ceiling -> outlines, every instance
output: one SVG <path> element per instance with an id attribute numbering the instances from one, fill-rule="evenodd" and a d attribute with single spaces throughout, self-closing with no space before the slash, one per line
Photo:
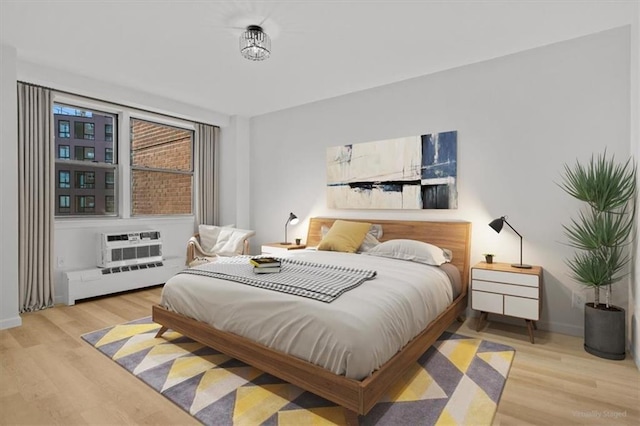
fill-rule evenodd
<path id="1" fill-rule="evenodd" d="M 71 71 L 76 74 L 155 94 L 230 115 L 254 116 L 444 70 L 632 23 L 638 0 L 617 1 L 539 0 L 396 1 L 392 0 L 311 1 L 101 0 L 50 0 L 46 1 L 0 0 L 0 42 L 17 48 L 19 60 Z M 260 22 L 272 39 L 272 57 L 262 62 L 248 61 L 239 54 L 238 39 L 243 27 Z"/>

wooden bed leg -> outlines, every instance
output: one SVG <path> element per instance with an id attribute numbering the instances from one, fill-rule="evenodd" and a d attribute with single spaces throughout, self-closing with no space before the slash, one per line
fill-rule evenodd
<path id="1" fill-rule="evenodd" d="M 347 426 L 358 426 L 359 424 L 358 414 L 354 411 L 351 410 L 347 408 L 344 408 L 344 415 L 346 423 Z"/>
<path id="2" fill-rule="evenodd" d="M 488 316 L 488 312 L 482 311 L 477 321 L 476 331 L 479 332 L 482 327 L 483 323 L 487 318 Z"/>
<path id="3" fill-rule="evenodd" d="M 163 326 L 161 326 L 161 327 L 157 333 L 155 337 L 156 338 L 160 338 L 168 329 L 167 327 Z"/>
<path id="4" fill-rule="evenodd" d="M 525 320 L 527 325 L 530 341 L 533 345 L 534 343 L 534 334 L 533 336 L 534 321 L 530 320 Z"/>

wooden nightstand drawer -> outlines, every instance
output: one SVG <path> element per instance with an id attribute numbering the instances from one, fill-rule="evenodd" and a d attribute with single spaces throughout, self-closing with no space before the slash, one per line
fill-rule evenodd
<path id="1" fill-rule="evenodd" d="M 503 314 L 503 295 L 499 294 L 482 292 L 480 291 L 472 291 L 472 309 L 488 312 Z"/>
<path id="2" fill-rule="evenodd" d="M 539 319 L 539 304 L 537 299 L 531 299 L 519 297 L 505 296 L 504 299 L 504 314 L 507 315 L 528 319 L 536 321 Z"/>
<path id="3" fill-rule="evenodd" d="M 532 298 L 537 299 L 540 290 L 536 287 L 531 287 L 520 285 L 513 285 L 494 282 L 475 280 L 472 281 L 472 286 L 473 290 L 479 290 L 488 292 Z"/>
<path id="4" fill-rule="evenodd" d="M 521 285 L 535 287 L 539 286 L 538 276 L 530 274 L 498 271 L 479 269 L 474 268 L 472 278 L 475 279 Z"/>

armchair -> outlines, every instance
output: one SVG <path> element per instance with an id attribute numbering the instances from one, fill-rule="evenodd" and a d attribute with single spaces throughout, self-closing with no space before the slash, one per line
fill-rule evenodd
<path id="1" fill-rule="evenodd" d="M 210 261 L 219 256 L 233 256 L 250 253 L 248 240 L 251 236 L 255 235 L 255 231 L 239 229 L 228 226 L 224 227 L 205 225 L 199 225 L 199 232 L 195 234 L 188 240 L 187 244 L 186 265 L 191 267 L 198 260 L 205 262 Z"/>

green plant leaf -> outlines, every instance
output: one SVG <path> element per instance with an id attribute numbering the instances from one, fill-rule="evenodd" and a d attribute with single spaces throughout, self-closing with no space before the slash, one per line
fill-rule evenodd
<path id="1" fill-rule="evenodd" d="M 559 185 L 564 191 L 573 197 L 586 203 L 586 209 L 581 210 L 563 229 L 568 241 L 568 245 L 579 250 L 566 262 L 571 271 L 572 278 L 585 285 L 597 288 L 617 282 L 625 276 L 627 266 L 630 261 L 629 246 L 635 227 L 636 207 L 636 185 L 637 165 L 630 159 L 623 163 L 616 163 L 614 156 L 608 157 L 605 149 L 603 154 L 591 157 L 590 161 L 584 165 L 577 162 L 572 168 L 565 164 L 563 180 Z"/>

